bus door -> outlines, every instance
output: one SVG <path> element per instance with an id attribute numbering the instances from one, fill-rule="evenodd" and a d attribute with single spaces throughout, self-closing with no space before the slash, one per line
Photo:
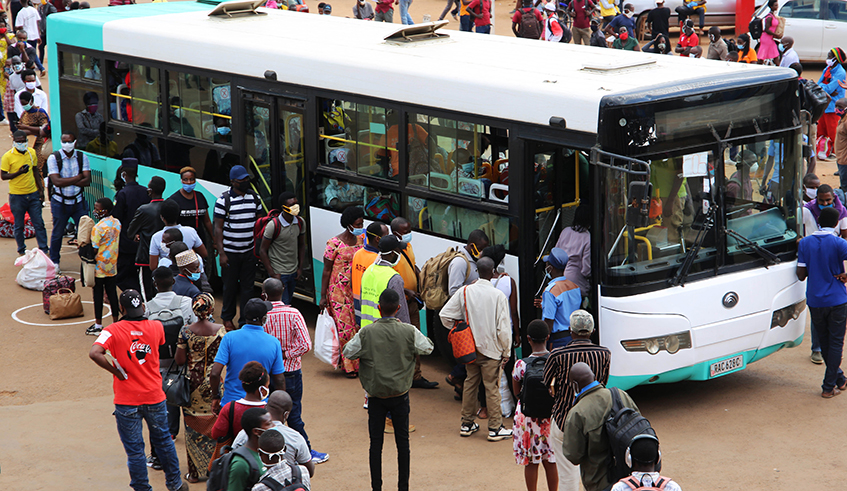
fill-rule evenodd
<path id="1" fill-rule="evenodd" d="M 308 224 L 304 170 L 304 121 L 305 99 L 282 97 L 263 93 L 243 92 L 245 122 L 244 135 L 244 160 L 253 179 L 252 184 L 254 190 L 261 198 L 266 212 L 280 208 L 278 196 L 287 191 L 295 193 L 301 206 L 301 216 Z M 298 280 L 297 292 L 314 299 L 314 281 L 312 275 L 311 261 L 306 261 L 303 273 Z M 306 240 L 306 258 L 312 257 L 308 250 L 310 241 Z"/>
<path id="2" fill-rule="evenodd" d="M 587 189 L 588 160 L 585 152 L 559 144 L 536 141 L 525 141 L 527 169 L 531 169 L 526 178 L 530 183 L 524 188 L 533 190 L 534 221 L 535 227 L 534 263 L 535 295 L 537 299 L 546 285 L 543 258 L 557 243 L 562 230 L 572 225 L 577 207 L 580 203 L 580 196 L 585 197 L 585 193 L 580 193 L 580 188 Z"/>

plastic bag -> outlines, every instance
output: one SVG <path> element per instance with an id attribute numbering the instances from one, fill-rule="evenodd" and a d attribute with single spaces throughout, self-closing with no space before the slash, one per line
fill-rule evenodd
<path id="1" fill-rule="evenodd" d="M 0 208 L 0 219 L 1 219 L 14 225 L 14 217 L 11 211 L 9 203 L 4 203 Z"/>
<path id="2" fill-rule="evenodd" d="M 320 360 L 337 368 L 340 354 L 338 335 L 334 321 L 326 310 L 322 310 L 317 319 L 315 332 L 314 351 L 316 357 Z"/>
<path id="3" fill-rule="evenodd" d="M 826 160 L 829 154 L 831 154 L 833 151 L 832 143 L 829 137 L 823 136 L 819 136 L 816 143 L 816 148 L 817 158 L 821 160 Z"/>
<path id="4" fill-rule="evenodd" d="M 56 269 L 54 263 L 50 260 L 49 256 L 39 249 L 35 248 L 28 251 L 22 256 L 17 259 L 14 264 L 22 268 L 16 278 L 16 282 L 22 287 L 33 290 L 42 291 L 46 281 L 56 276 Z"/>
<path id="5" fill-rule="evenodd" d="M 501 398 L 501 414 L 507 418 L 512 416 L 516 408 L 515 400 L 510 389 L 511 384 L 505 370 L 501 370 L 501 377 L 499 390 Z"/>

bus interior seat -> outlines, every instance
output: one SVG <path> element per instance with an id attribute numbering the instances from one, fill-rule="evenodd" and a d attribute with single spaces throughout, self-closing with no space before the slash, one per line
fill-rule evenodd
<path id="1" fill-rule="evenodd" d="M 504 203 L 509 203 L 508 185 L 501 184 L 497 183 L 492 183 L 489 189 L 489 193 L 488 200 Z"/>
<path id="2" fill-rule="evenodd" d="M 459 177 L 458 182 L 458 191 L 462 194 L 480 198 L 484 197 L 484 187 L 481 179 L 476 179 L 463 177 Z"/>
<path id="3" fill-rule="evenodd" d="M 456 186 L 454 181 L 449 175 L 433 172 L 431 172 L 429 178 L 430 188 L 437 190 L 446 192 L 455 193 L 456 191 Z"/>
<path id="4" fill-rule="evenodd" d="M 380 176 L 383 172 L 383 167 L 377 163 L 372 165 L 363 166 L 358 168 L 358 173 L 370 176 Z"/>
<path id="5" fill-rule="evenodd" d="M 407 180 L 410 185 L 415 185 L 424 187 L 428 187 L 429 180 L 427 174 L 417 174 L 408 176 Z"/>

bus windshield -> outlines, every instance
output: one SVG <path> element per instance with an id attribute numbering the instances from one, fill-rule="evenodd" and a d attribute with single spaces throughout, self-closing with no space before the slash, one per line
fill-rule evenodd
<path id="1" fill-rule="evenodd" d="M 798 233 L 797 192 L 802 161 L 794 132 L 769 137 L 743 140 L 720 151 L 718 147 L 701 151 L 670 152 L 647 159 L 650 168 L 649 181 L 644 176 L 601 167 L 603 255 L 606 263 L 605 284 L 616 285 L 663 281 L 695 274 L 706 275 L 720 274 L 721 267 L 750 263 L 750 267 L 764 259 L 771 264 L 776 254 L 794 249 Z"/>

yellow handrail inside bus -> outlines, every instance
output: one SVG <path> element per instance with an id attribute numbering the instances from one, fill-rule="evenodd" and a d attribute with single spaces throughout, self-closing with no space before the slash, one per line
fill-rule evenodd
<path id="1" fill-rule="evenodd" d="M 652 260 L 652 245 L 649 239 L 643 236 L 635 235 L 635 239 L 645 242 L 647 246 L 648 254 L 648 260 Z M 638 232 L 646 231 L 657 225 L 653 224 L 645 227 L 634 229 L 634 231 L 637 235 Z M 628 241 L 624 241 L 625 249 L 625 255 L 628 254 Z M 628 231 L 624 231 L 623 237 L 628 237 Z"/>
<path id="2" fill-rule="evenodd" d="M 569 203 L 562 204 L 561 208 L 564 209 L 565 208 L 577 206 L 581 203 L 580 194 L 580 185 L 579 158 L 580 154 L 579 151 L 574 151 L 575 161 L 575 200 Z M 548 207 L 540 208 L 536 209 L 535 213 L 537 214 L 553 210 L 556 206 L 550 206 Z"/>
<path id="3" fill-rule="evenodd" d="M 423 226 L 423 215 L 424 211 L 426 211 L 428 207 L 423 207 L 419 213 L 419 228 L 421 229 L 425 228 Z"/>
<path id="4" fill-rule="evenodd" d="M 373 148 L 384 149 L 391 151 L 397 151 L 397 148 L 383 146 L 351 140 L 346 139 L 328 135 L 319 135 L 319 138 L 327 139 L 331 140 L 338 141 L 345 143 L 351 143 Z"/>
<path id="5" fill-rule="evenodd" d="M 217 113 L 213 113 L 191 108 L 188 107 L 171 105 L 171 108 L 181 108 L 186 111 L 193 112 L 215 116 L 230 120 L 232 119 L 232 116 Z M 130 96 L 132 95 L 127 95 L 115 93 L 110 93 L 113 97 L 133 100 L 156 105 L 160 105 L 158 101 L 154 101 Z"/>
<path id="6" fill-rule="evenodd" d="M 257 173 L 267 190 L 269 195 L 272 193 L 271 189 L 264 176 L 259 170 Z M 259 169 L 259 167 L 253 157 L 248 155 L 248 156 L 253 164 L 253 166 Z M 268 209 L 263 200 L 259 200 L 262 201 L 262 205 L 267 214 Z M 257 193 L 257 195 L 261 195 L 252 183 L 251 182 L 251 186 Z"/>

